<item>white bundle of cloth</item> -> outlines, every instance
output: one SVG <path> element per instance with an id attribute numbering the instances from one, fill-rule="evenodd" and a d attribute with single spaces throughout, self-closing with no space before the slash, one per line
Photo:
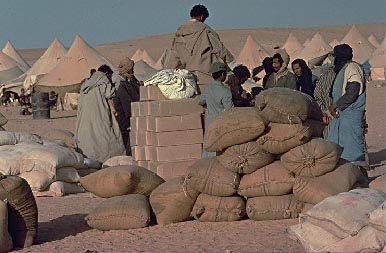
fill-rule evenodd
<path id="1" fill-rule="evenodd" d="M 197 94 L 197 86 L 196 81 L 192 73 L 185 69 L 165 69 L 158 72 L 153 76 L 149 79 L 144 82 L 144 86 L 153 85 L 158 86 L 164 96 L 169 99 L 178 99 L 189 98 L 196 94 Z"/>

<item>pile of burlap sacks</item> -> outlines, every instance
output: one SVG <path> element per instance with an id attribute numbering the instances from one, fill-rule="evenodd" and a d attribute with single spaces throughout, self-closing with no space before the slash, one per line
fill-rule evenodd
<path id="1" fill-rule="evenodd" d="M 341 149 L 338 145 L 319 138 L 322 134 L 324 127 L 321 121 L 322 113 L 313 99 L 297 91 L 277 88 L 262 92 L 256 99 L 256 108 L 236 108 L 228 110 L 216 117 L 207 130 L 207 139 L 204 147 L 207 151 L 218 152 L 218 156 L 200 159 L 188 168 L 186 176 L 172 179 L 165 182 L 155 174 L 144 168 L 132 165 L 128 166 L 108 167 L 81 179 L 82 186 L 87 190 L 101 197 L 108 198 L 86 217 L 87 223 L 92 227 L 103 230 L 136 228 L 146 226 L 152 221 L 161 225 L 190 220 L 192 217 L 201 221 L 235 221 L 247 217 L 254 220 L 272 220 L 298 217 L 299 213 L 306 210 L 326 198 L 354 188 L 358 183 L 364 184 L 368 181 L 359 168 L 353 164 L 340 159 Z M 155 217 L 151 219 L 153 212 Z"/>
<path id="2" fill-rule="evenodd" d="M 85 164 L 83 155 L 74 150 L 74 142 L 73 135 L 70 131 L 52 129 L 46 131 L 43 136 L 22 132 L 0 131 L 0 173 L 4 175 L 11 175 L 18 176 L 25 179 L 28 183 L 36 196 L 62 196 L 67 194 L 84 192 L 84 188 L 79 185 L 80 176 L 96 171 L 95 169 L 91 169 Z"/>
<path id="3" fill-rule="evenodd" d="M 300 242 L 307 252 L 334 252 L 338 253 L 343 252 L 386 252 L 386 195 L 384 192 L 372 189 L 356 189 L 342 193 L 324 200 L 305 213 L 300 215 L 300 221 L 298 225 L 291 226 L 287 230 L 291 238 Z"/>

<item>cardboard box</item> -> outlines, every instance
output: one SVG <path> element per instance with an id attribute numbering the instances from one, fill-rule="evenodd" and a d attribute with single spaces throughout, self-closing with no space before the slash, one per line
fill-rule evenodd
<path id="1" fill-rule="evenodd" d="M 198 105 L 194 98 L 189 98 L 187 99 L 168 100 L 156 101 L 148 101 L 148 115 L 153 116 L 170 116 L 185 115 L 193 113 L 202 113 L 204 108 L 200 105 Z"/>
<path id="2" fill-rule="evenodd" d="M 199 144 L 203 143 L 203 129 L 196 129 L 194 130 L 169 131 L 167 132 L 155 132 L 147 131 L 145 138 L 147 142 L 146 145 L 155 146 L 173 146 L 178 145 L 195 144 Z"/>
<path id="3" fill-rule="evenodd" d="M 148 117 L 147 124 L 147 130 L 149 131 L 158 132 L 177 131 L 193 129 L 198 129 L 203 128 L 203 124 L 201 115 L 201 111 L 200 113 L 193 113 L 185 115 L 178 116 L 164 117 L 156 117 L 152 116 Z"/>
<path id="4" fill-rule="evenodd" d="M 149 160 L 147 159 L 146 158 L 146 146 L 132 146 L 131 148 L 132 152 L 132 156 L 135 161 L 145 160 Z"/>
<path id="5" fill-rule="evenodd" d="M 198 159 L 192 159 L 190 160 L 171 161 L 169 162 L 161 162 L 156 166 L 157 174 L 165 180 L 166 180 L 181 176 L 186 176 L 188 168 L 195 163 Z"/>
<path id="6" fill-rule="evenodd" d="M 147 123 L 148 117 L 146 116 L 135 116 L 130 118 L 130 127 L 132 131 L 146 131 L 147 129 Z"/>
<path id="7" fill-rule="evenodd" d="M 145 131 L 130 131 L 130 145 L 133 146 L 145 146 L 147 143 L 147 132 Z"/>
<path id="8" fill-rule="evenodd" d="M 162 147 L 146 146 L 146 159 L 140 159 L 143 160 L 147 160 L 159 162 L 166 161 L 185 160 L 201 158 L 202 152 L 202 144 L 192 144 L 190 145 L 184 145 L 172 146 Z"/>
<path id="9" fill-rule="evenodd" d="M 150 85 L 148 86 L 140 86 L 140 101 L 146 101 L 163 100 L 167 100 L 167 98 L 165 97 L 157 86 Z"/>

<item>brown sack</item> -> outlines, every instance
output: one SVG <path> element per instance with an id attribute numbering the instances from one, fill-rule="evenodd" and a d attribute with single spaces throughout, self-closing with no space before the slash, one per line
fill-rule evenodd
<path id="1" fill-rule="evenodd" d="M 294 185 L 293 190 L 295 197 L 299 200 L 307 203 L 316 204 L 328 197 L 333 196 L 339 193 L 344 192 L 351 190 L 355 183 L 360 182 L 365 180 L 364 176 L 358 167 L 349 162 L 345 163 L 344 162 L 340 162 L 335 170 L 326 174 L 322 176 L 312 178 L 304 177 L 296 177 Z"/>
<path id="2" fill-rule="evenodd" d="M 9 232 L 12 238 L 14 247 L 20 247 L 22 248 L 31 246 L 34 242 L 37 234 L 38 226 L 38 208 L 30 187 L 24 179 L 16 176 L 6 176 L 0 175 L 0 200 L 7 200 L 8 204 L 8 214 Z"/>
<path id="3" fill-rule="evenodd" d="M 317 138 L 318 139 L 313 139 L 309 142 L 300 146 L 294 148 L 289 151 L 281 156 L 281 161 L 284 167 L 286 167 L 289 171 L 294 173 L 296 176 L 313 177 L 320 176 L 335 169 L 336 166 L 339 160 L 342 149 L 340 146 L 332 142 L 323 139 Z"/>
<path id="4" fill-rule="evenodd" d="M 308 222 L 304 222 L 299 224 L 291 226 L 285 230 L 291 239 L 300 242 L 304 248 L 306 252 L 325 252 L 323 249 L 340 241 L 341 239 L 337 237 L 325 230 Z"/>
<path id="5" fill-rule="evenodd" d="M 380 252 L 384 247 L 386 243 L 386 236 L 384 232 L 375 229 L 369 226 L 367 226 L 359 231 L 359 233 L 355 236 L 351 236 L 347 237 L 340 241 L 328 246 L 324 248 L 324 252 L 334 253 L 349 252 Z"/>
<path id="6" fill-rule="evenodd" d="M 248 175 L 244 175 L 241 179 L 238 191 L 238 194 L 245 197 L 272 196 L 276 196 L 283 195 L 291 193 L 293 186 L 294 181 L 294 177 L 285 169 L 280 161 L 275 161 L 275 162 L 264 167 Z"/>
<path id="7" fill-rule="evenodd" d="M 192 212 L 193 217 L 199 221 L 208 222 L 212 222 L 235 221 L 240 220 L 245 214 L 245 199 L 239 196 L 221 197 L 213 196 L 205 194 L 200 194 L 197 199 L 194 205 Z"/>
<path id="8" fill-rule="evenodd" d="M 56 181 L 63 181 L 69 183 L 78 183 L 80 179 L 80 176 L 78 172 L 79 171 L 72 167 L 65 167 L 61 168 L 58 168 L 56 172 Z"/>
<path id="9" fill-rule="evenodd" d="M 129 194 L 141 194 L 149 196 L 153 189 L 165 181 L 153 172 L 142 167 L 131 165 L 127 166 L 120 166 L 108 167 L 81 178 L 80 183 L 87 191 L 91 192 L 100 197 L 106 198 Z"/>
<path id="10" fill-rule="evenodd" d="M 379 207 L 368 214 L 369 220 L 370 225 L 375 228 L 381 231 L 386 232 L 386 199 Z"/>
<path id="11" fill-rule="evenodd" d="M 114 166 L 125 165 L 135 165 L 135 163 L 133 160 L 132 156 L 116 156 L 111 158 L 110 158 L 103 163 L 102 168 L 110 167 Z"/>
<path id="12" fill-rule="evenodd" d="M 221 197 L 231 196 L 235 194 L 239 185 L 240 181 L 240 176 L 236 173 L 230 171 L 224 168 L 218 161 L 216 157 L 211 157 L 207 158 L 203 158 L 197 161 L 187 169 L 189 170 L 185 179 L 188 186 L 200 192 L 215 196 L 223 196 Z"/>
<path id="13" fill-rule="evenodd" d="M 237 107 L 224 111 L 213 120 L 208 127 L 207 132 L 207 140 L 204 147 L 206 151 L 213 152 L 221 151 L 226 148 L 235 145 L 248 142 L 254 140 L 264 132 L 266 123 L 264 119 L 260 116 L 260 112 L 254 108 L 242 107 Z"/>
<path id="14" fill-rule="evenodd" d="M 312 135 L 312 129 L 310 125 L 306 123 L 300 124 L 288 124 L 270 123 L 266 129 L 265 133 L 257 139 L 257 142 L 263 150 L 273 154 L 281 154 L 286 152 L 291 149 L 306 143 L 311 139 Z"/>
<path id="15" fill-rule="evenodd" d="M 9 234 L 8 229 L 8 212 L 7 203 L 1 200 L 0 201 L 0 253 L 7 252 L 13 248 L 12 238 Z"/>
<path id="16" fill-rule="evenodd" d="M 287 195 L 279 196 L 267 196 L 251 198 L 248 198 L 246 206 L 248 217 L 253 220 L 275 220 L 284 219 L 297 218 L 302 209 L 303 203 L 296 200 L 292 194 Z"/>
<path id="17" fill-rule="evenodd" d="M 30 187 L 32 191 L 37 192 L 35 191 L 40 192 L 45 190 L 54 180 L 54 179 L 49 177 L 46 172 L 38 171 L 31 171 L 27 172 L 23 172 L 17 176 L 20 177 L 26 180 Z"/>
<path id="18" fill-rule="evenodd" d="M 150 196 L 150 201 L 151 207 L 156 217 L 158 224 L 163 225 L 185 221 L 190 220 L 190 214 L 192 210 L 194 204 L 199 194 L 199 192 L 184 184 L 184 177 L 178 177 L 165 182 L 154 189 Z"/>
<path id="19" fill-rule="evenodd" d="M 48 130 L 44 132 L 40 135 L 42 139 L 46 140 L 55 141 L 63 141 L 66 145 L 67 146 L 71 148 L 75 148 L 76 146 L 75 142 L 74 135 L 71 131 L 60 129 L 48 129 Z"/>
<path id="20" fill-rule="evenodd" d="M 355 189 L 348 192 L 344 192 L 328 198 L 324 200 L 304 214 L 302 214 L 302 219 L 322 228 L 340 238 L 345 238 L 349 236 L 354 236 L 366 226 L 369 224 L 368 213 L 374 210 L 386 200 L 386 194 L 376 190 L 365 188 L 362 189 Z"/>
<path id="21" fill-rule="evenodd" d="M 139 194 L 129 194 L 131 195 L 118 196 L 107 199 L 98 205 L 85 219 L 88 225 L 96 229 L 105 231 L 110 230 L 125 230 L 146 227 L 150 221 L 150 206 L 147 197 Z"/>
<path id="22" fill-rule="evenodd" d="M 314 99 L 307 95 L 301 92 L 290 89 L 284 88 L 271 88 L 260 93 L 255 99 L 255 106 L 259 110 L 263 112 L 263 116 L 269 121 L 272 122 L 288 124 L 298 124 L 308 119 L 316 119 L 321 121 L 323 117 L 322 111 L 321 110 Z"/>
<path id="23" fill-rule="evenodd" d="M 375 179 L 369 184 L 369 188 L 378 190 L 383 192 L 386 193 L 386 174 L 383 174 L 385 175 L 380 176 Z"/>
<path id="24" fill-rule="evenodd" d="M 8 121 L 8 120 L 4 115 L 0 113 L 0 126 L 4 126 Z"/>
<path id="25" fill-rule="evenodd" d="M 275 160 L 275 156 L 261 149 L 258 144 L 254 141 L 232 146 L 226 149 L 222 154 L 217 157 L 218 161 L 227 169 L 240 174 L 249 174 L 269 164 Z"/>

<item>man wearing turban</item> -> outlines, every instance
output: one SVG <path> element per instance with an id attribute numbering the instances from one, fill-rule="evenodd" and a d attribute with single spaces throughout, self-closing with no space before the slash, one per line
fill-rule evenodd
<path id="1" fill-rule="evenodd" d="M 352 61 L 353 55 L 353 50 L 349 45 L 345 44 L 334 46 L 334 70 L 336 74 L 332 89 L 332 104 L 329 109 L 332 118 L 328 135 L 328 140 L 336 143 L 343 147 L 342 158 L 352 162 L 357 161 L 361 162 L 365 160 L 365 152 L 364 119 L 366 100 L 366 85 L 364 72 L 362 66 L 358 63 Z"/>
<path id="2" fill-rule="evenodd" d="M 126 149 L 126 154 L 131 156 L 130 139 L 129 135 L 130 129 L 131 106 L 131 102 L 139 101 L 139 89 L 140 83 L 134 75 L 134 62 L 128 57 L 124 57 L 120 62 L 118 67 L 119 73 L 118 80 L 114 80 L 117 90 L 116 95 L 113 99 L 114 106 L 116 113 L 115 113 Z"/>

